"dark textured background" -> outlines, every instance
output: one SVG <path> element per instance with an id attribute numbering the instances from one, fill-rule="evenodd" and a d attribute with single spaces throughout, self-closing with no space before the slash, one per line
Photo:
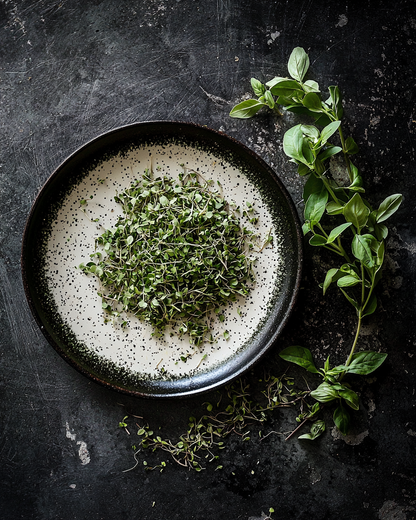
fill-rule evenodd
<path id="1" fill-rule="evenodd" d="M 414 1 L 381 2 L 366 0 L 359 2 L 243 0 L 60 0 L 0 0 L 0 199 L 1 223 L 0 272 L 1 279 L 0 344 L 0 517 L 5 519 L 74 520 L 150 519 L 246 520 L 274 508 L 273 519 L 351 520 L 362 519 L 404 520 L 416 518 L 415 318 L 415 240 L 414 223 L 415 147 L 416 5 Z M 215 396 L 165 402 L 140 400 L 118 394 L 94 384 L 67 365 L 46 342 L 30 314 L 22 286 L 20 270 L 20 243 L 26 219 L 35 195 L 54 169 L 81 144 L 105 131 L 129 123 L 156 119 L 191 121 L 224 131 L 252 148 L 277 171 L 297 204 L 301 200 L 302 184 L 282 153 L 282 135 L 295 120 L 289 113 L 280 118 L 265 114 L 245 122 L 228 118 L 229 109 L 250 92 L 250 76 L 266 81 L 277 75 L 285 75 L 288 56 L 294 46 L 303 46 L 312 58 L 310 75 L 324 88 L 337 83 L 345 95 L 346 131 L 353 134 L 362 149 L 356 161 L 363 173 L 369 199 L 376 205 L 390 193 L 403 192 L 404 204 L 392 220 L 385 274 L 379 289 L 380 309 L 365 323 L 359 347 L 389 352 L 388 362 L 372 377 L 358 381 L 362 402 L 350 436 L 343 438 L 330 428 L 315 444 L 272 433 L 262 442 L 231 437 L 221 455 L 222 470 L 215 471 L 216 463 L 200 473 L 190 472 L 169 461 L 165 472 L 145 472 L 141 460 L 158 461 L 145 453 L 134 471 L 122 472 L 134 464 L 131 445 L 135 443 L 135 426 L 129 435 L 117 425 L 127 412 L 141 415 L 164 436 L 174 438 L 185 430 L 189 416 L 204 413 L 203 402 Z M 333 260 L 306 247 L 303 287 L 294 313 L 277 345 L 246 379 L 256 381 L 267 367 L 279 375 L 286 368 L 276 357 L 280 349 L 295 343 L 309 347 L 320 362 L 330 353 L 334 361 L 342 362 L 348 352 L 354 328 L 354 315 L 335 291 L 323 299 L 317 284 Z M 274 412 L 263 432 L 286 432 L 294 427 L 295 410 L 282 410 Z"/>

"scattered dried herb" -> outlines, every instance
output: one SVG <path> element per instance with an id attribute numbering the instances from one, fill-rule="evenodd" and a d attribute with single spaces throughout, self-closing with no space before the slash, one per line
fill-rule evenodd
<path id="1" fill-rule="evenodd" d="M 224 441 L 231 435 L 237 435 L 244 441 L 249 441 L 253 424 L 263 425 L 269 420 L 268 413 L 279 407 L 290 407 L 297 403 L 302 403 L 302 406 L 309 407 L 303 400 L 310 392 L 294 390 L 293 379 L 284 374 L 280 377 L 268 376 L 258 382 L 260 386 L 259 394 L 255 400 L 249 385 L 241 378 L 234 383 L 225 387 L 217 403 L 213 404 L 208 402 L 204 404 L 208 413 L 203 415 L 198 419 L 190 417 L 187 431 L 180 435 L 178 440 L 164 439 L 142 420 L 140 425 L 133 415 L 125 417 L 119 425 L 129 432 L 126 420 L 134 421 L 132 427 L 137 428 L 138 442 L 134 447 L 136 464 L 126 472 L 132 470 L 140 463 L 137 458 L 139 452 L 146 450 L 153 452 L 161 450 L 169 454 L 173 461 L 184 467 L 198 471 L 205 469 L 207 463 L 217 463 L 216 470 L 222 469 L 222 465 L 218 464 L 220 457 L 219 452 L 225 448 Z M 158 469 L 162 471 L 166 466 L 165 462 L 150 466 L 146 460 L 144 465 L 146 470 Z M 258 434 L 260 440 L 266 437 L 260 430 Z"/>

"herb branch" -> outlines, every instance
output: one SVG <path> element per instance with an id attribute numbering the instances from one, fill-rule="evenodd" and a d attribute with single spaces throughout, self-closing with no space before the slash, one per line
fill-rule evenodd
<path id="1" fill-rule="evenodd" d="M 321 369 L 316 368 L 310 350 L 299 346 L 288 347 L 279 354 L 282 358 L 322 377 L 323 382 L 309 394 L 317 401 L 314 414 L 310 417 L 313 421 L 321 406 L 328 403 L 336 403 L 333 419 L 339 430 L 346 435 L 350 426 L 349 408 L 357 411 L 360 399 L 347 383 L 341 383 L 347 374 L 368 375 L 383 363 L 387 354 L 368 351 L 356 352 L 363 318 L 376 312 L 377 304 L 375 289 L 381 278 L 385 254 L 385 241 L 389 231 L 384 222 L 396 212 L 403 200 L 400 194 L 390 195 L 376 209 L 363 197 L 364 191 L 362 174 L 351 158 L 360 151 L 352 136 L 345 138 L 342 126 L 343 109 L 341 92 L 337 86 L 328 86 L 329 96 L 325 100 L 317 82 L 313 80 L 304 80 L 309 68 L 310 60 L 304 49 L 297 47 L 292 51 L 288 64 L 289 77 L 276 77 L 264 84 L 252 77 L 251 84 L 257 99 L 250 99 L 236 105 L 230 112 L 231 117 L 246 119 L 252 117 L 264 107 L 277 111 L 279 106 L 284 110 L 312 118 L 315 124 L 297 124 L 286 132 L 283 139 L 283 149 L 290 161 L 296 164 L 298 175 L 308 178 L 303 189 L 304 211 L 303 231 L 311 246 L 328 249 L 341 259 L 340 266 L 329 269 L 322 284 L 323 294 L 335 283 L 347 300 L 355 309 L 357 320 L 355 336 L 345 364 L 331 367 L 329 357 Z M 344 158 L 346 174 L 344 183 L 335 182 L 330 173 L 330 159 L 341 152 Z M 299 437 L 313 439 L 323 433 L 322 424 L 315 421 L 310 433 Z M 333 142 L 337 134 L 341 146 Z"/>

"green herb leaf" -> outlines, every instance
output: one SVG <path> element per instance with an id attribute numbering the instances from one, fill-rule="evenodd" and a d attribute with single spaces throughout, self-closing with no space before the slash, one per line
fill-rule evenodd
<path id="1" fill-rule="evenodd" d="M 331 146 L 333 145 L 326 147 L 318 156 L 318 157 L 322 162 L 335 155 L 341 152 L 342 148 L 338 146 Z"/>
<path id="2" fill-rule="evenodd" d="M 307 54 L 302 47 L 296 47 L 292 52 L 289 59 L 288 66 L 288 70 L 291 77 L 298 81 L 302 81 L 309 67 L 310 62 Z"/>
<path id="3" fill-rule="evenodd" d="M 270 87 L 270 91 L 274 96 L 279 96 L 278 103 L 283 105 L 288 104 L 290 105 L 294 102 L 289 99 L 287 100 L 281 99 L 283 97 L 291 97 L 297 95 L 304 94 L 302 87 L 297 81 L 288 79 L 280 78 L 274 85 Z"/>
<path id="4" fill-rule="evenodd" d="M 378 209 L 375 213 L 377 223 L 380 223 L 386 220 L 397 211 L 402 201 L 402 194 L 396 194 L 388 197 L 381 203 Z"/>
<path id="5" fill-rule="evenodd" d="M 330 97 L 329 101 L 333 108 L 335 115 L 339 120 L 342 119 L 343 113 L 342 103 L 342 99 L 340 91 L 338 87 L 336 86 L 330 86 L 329 89 Z"/>
<path id="6" fill-rule="evenodd" d="M 333 215 L 342 214 L 344 210 L 344 206 L 340 204 L 337 202 L 332 202 L 332 201 L 327 204 L 326 209 L 328 215 Z"/>
<path id="7" fill-rule="evenodd" d="M 318 83 L 316 81 L 312 80 L 308 80 L 303 83 L 303 87 L 306 93 L 307 92 L 314 92 L 318 93 L 320 92 Z"/>
<path id="8" fill-rule="evenodd" d="M 341 398 L 345 400 L 345 401 L 352 409 L 357 410 L 359 409 L 359 399 L 358 395 L 354 391 L 343 385 L 339 385 L 339 388 L 337 388 L 338 393 Z"/>
<path id="9" fill-rule="evenodd" d="M 270 88 L 270 89 L 281 82 L 291 81 L 293 80 L 290 80 L 286 77 L 276 77 L 266 83 L 266 86 Z M 296 83 L 295 81 L 296 85 L 299 85 Z"/>
<path id="10" fill-rule="evenodd" d="M 322 190 L 324 185 L 322 180 L 316 176 L 314 172 L 312 172 L 309 177 L 306 183 L 305 184 L 303 192 L 303 200 L 306 202 L 312 193 L 318 193 Z"/>
<path id="11" fill-rule="evenodd" d="M 325 422 L 322 420 L 318 420 L 313 423 L 313 424 L 310 430 L 310 433 L 299 436 L 298 439 L 301 439 L 314 440 L 320 436 L 325 430 Z"/>
<path id="12" fill-rule="evenodd" d="M 349 302 L 350 303 L 352 304 L 357 311 L 360 309 L 360 306 L 356 299 L 352 297 L 342 288 L 340 288 L 341 291 Z"/>
<path id="13" fill-rule="evenodd" d="M 365 308 L 364 312 L 362 313 L 362 317 L 364 317 L 372 314 L 376 311 L 377 307 L 377 298 L 375 294 L 372 294 L 370 299 L 368 303 Z"/>
<path id="14" fill-rule="evenodd" d="M 339 395 L 332 385 L 326 382 L 323 382 L 314 390 L 310 394 L 313 398 L 322 403 L 332 402 L 333 400 L 339 398 Z"/>
<path id="15" fill-rule="evenodd" d="M 351 136 L 350 136 L 346 139 L 345 144 L 345 152 L 350 155 L 351 155 L 355 154 L 359 152 L 359 147 Z"/>
<path id="16" fill-rule="evenodd" d="M 309 244 L 316 247 L 320 247 L 323 246 L 327 244 L 327 238 L 318 234 L 315 234 L 310 238 L 309 243 Z"/>
<path id="17" fill-rule="evenodd" d="M 259 97 L 263 95 L 266 91 L 266 87 L 258 80 L 254 78 L 251 78 L 251 85 L 255 94 Z"/>
<path id="18" fill-rule="evenodd" d="M 308 371 L 314 373 L 319 373 L 317 369 L 314 364 L 312 355 L 309 349 L 299 346 L 292 346 L 282 350 L 279 354 L 279 356 L 286 361 L 294 363 L 304 368 Z"/>
<path id="19" fill-rule="evenodd" d="M 273 97 L 270 91 L 268 90 L 267 90 L 264 95 L 264 101 L 268 106 L 269 108 L 273 109 L 275 106 L 275 102 Z"/>
<path id="20" fill-rule="evenodd" d="M 331 243 L 335 241 L 346 229 L 352 225 L 351 221 L 338 226 L 332 230 L 331 231 L 328 237 L 327 243 Z"/>
<path id="21" fill-rule="evenodd" d="M 371 248 L 371 244 L 374 239 L 371 235 L 355 235 L 352 242 L 352 251 L 355 257 L 362 262 L 367 266 L 371 268 L 375 266 L 375 260 Z"/>
<path id="22" fill-rule="evenodd" d="M 338 279 L 337 283 L 338 287 L 351 287 L 356 285 L 362 281 L 358 278 L 353 276 L 347 275 Z"/>
<path id="23" fill-rule="evenodd" d="M 311 138 L 316 142 L 319 138 L 320 134 L 319 130 L 314 126 L 312 125 L 303 125 L 305 124 L 301 125 L 301 129 L 303 134 Z"/>
<path id="24" fill-rule="evenodd" d="M 260 100 L 249 99 L 238 104 L 231 110 L 229 115 L 234 118 L 245 119 L 251 118 L 262 108 L 267 105 L 259 101 Z"/>
<path id="25" fill-rule="evenodd" d="M 326 275 L 323 285 L 323 293 L 324 295 L 332 282 L 336 282 L 337 281 L 339 277 L 343 275 L 338 268 L 332 268 L 330 269 L 329 269 Z"/>
<path id="26" fill-rule="evenodd" d="M 350 427 L 350 416 L 344 405 L 340 402 L 339 406 L 335 410 L 333 415 L 333 419 L 335 424 L 342 434 L 347 435 Z"/>
<path id="27" fill-rule="evenodd" d="M 314 112 L 320 112 L 322 111 L 321 100 L 318 94 L 313 92 L 308 92 L 310 93 L 306 94 L 302 101 L 303 105 L 311 111 Z"/>
<path id="28" fill-rule="evenodd" d="M 169 199 L 164 195 L 162 195 L 159 199 L 160 204 L 163 206 L 168 206 L 169 204 Z"/>
<path id="29" fill-rule="evenodd" d="M 341 123 L 341 121 L 334 121 L 328 125 L 322 130 L 320 139 L 322 144 L 324 145 L 329 139 L 338 129 Z"/>
<path id="30" fill-rule="evenodd" d="M 309 197 L 306 203 L 304 213 L 304 219 L 313 222 L 319 222 L 325 211 L 328 198 L 328 192 L 324 186 L 322 186 L 321 191 L 312 193 Z"/>
<path id="31" fill-rule="evenodd" d="M 347 372 L 362 375 L 367 375 L 375 371 L 384 362 L 388 355 L 384 353 L 379 353 L 371 351 L 362 351 L 357 353 L 353 354 L 351 362 L 347 368 Z"/>
<path id="32" fill-rule="evenodd" d="M 344 216 L 347 221 L 352 223 L 359 232 L 366 224 L 370 213 L 370 209 L 366 206 L 361 197 L 358 193 L 355 193 L 351 199 L 345 204 L 343 211 Z"/>
<path id="33" fill-rule="evenodd" d="M 287 131 L 284 136 L 283 143 L 283 149 L 285 154 L 294 159 L 301 162 L 306 162 L 302 150 L 304 142 L 304 139 L 301 127 L 303 125 L 296 125 Z"/>

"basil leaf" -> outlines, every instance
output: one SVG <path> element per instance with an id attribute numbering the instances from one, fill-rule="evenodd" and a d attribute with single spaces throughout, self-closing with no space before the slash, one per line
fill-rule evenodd
<path id="1" fill-rule="evenodd" d="M 375 224 L 374 229 L 375 234 L 377 239 L 381 241 L 386 239 L 388 235 L 388 229 L 386 225 L 382 224 Z"/>
<path id="2" fill-rule="evenodd" d="M 304 160 L 303 162 L 309 166 L 312 166 L 315 160 L 315 157 L 311 149 L 309 140 L 307 138 L 303 138 L 302 149 L 302 153 Z"/>
<path id="3" fill-rule="evenodd" d="M 340 271 L 345 274 L 355 275 L 359 276 L 358 270 L 356 266 L 353 264 L 346 264 L 348 263 L 344 264 L 340 267 Z"/>
<path id="4" fill-rule="evenodd" d="M 273 109 L 275 105 L 275 102 L 273 97 L 270 91 L 268 90 L 267 90 L 264 95 L 264 99 L 265 103 L 269 106 L 269 108 Z"/>
<path id="5" fill-rule="evenodd" d="M 353 354 L 351 362 L 347 368 L 347 372 L 362 375 L 368 375 L 374 371 L 386 360 L 387 354 L 383 353 L 379 353 L 371 351 L 362 351 L 357 353 Z"/>
<path id="6" fill-rule="evenodd" d="M 328 199 L 328 192 L 323 184 L 320 192 L 315 192 L 310 195 L 307 200 L 305 205 L 304 216 L 305 220 L 309 220 L 313 222 L 319 222 L 325 211 Z"/>
<path id="7" fill-rule="evenodd" d="M 306 202 L 312 193 L 316 193 L 321 191 L 324 185 L 322 180 L 315 175 L 316 174 L 312 172 L 310 176 L 305 184 L 303 192 L 303 200 Z"/>
<path id="8" fill-rule="evenodd" d="M 321 135 L 321 144 L 325 144 L 328 140 L 338 129 L 341 123 L 341 121 L 334 121 L 328 125 L 322 130 Z"/>
<path id="9" fill-rule="evenodd" d="M 305 222 L 302 226 L 302 229 L 303 235 L 307 235 L 311 230 L 311 227 L 309 222 Z"/>
<path id="10" fill-rule="evenodd" d="M 342 103 L 342 99 L 340 91 L 338 87 L 336 86 L 330 86 L 329 88 L 330 98 L 329 100 L 334 110 L 335 114 L 338 119 L 342 119 L 343 113 Z"/>
<path id="11" fill-rule="evenodd" d="M 298 93 L 303 95 L 303 90 L 301 86 L 297 81 L 288 79 L 282 79 L 281 81 L 277 82 L 274 86 L 270 87 L 270 92 L 274 95 L 286 97 L 290 97 Z"/>
<path id="12" fill-rule="evenodd" d="M 350 161 L 350 167 L 352 175 L 352 182 L 350 186 L 348 188 L 349 190 L 363 193 L 365 192 L 364 188 L 362 188 L 363 181 L 361 176 L 360 176 L 358 168 Z"/>
<path id="13" fill-rule="evenodd" d="M 331 230 L 331 231 L 328 238 L 327 243 L 332 243 L 340 235 L 349 227 L 353 224 L 351 222 L 347 222 L 347 223 L 342 224 Z"/>
<path id="14" fill-rule="evenodd" d="M 276 77 L 266 83 L 267 88 L 268 87 L 271 88 L 281 82 L 288 81 L 292 81 L 285 77 Z"/>
<path id="15" fill-rule="evenodd" d="M 266 106 L 266 104 L 254 99 L 249 99 L 238 104 L 231 110 L 229 115 L 234 118 L 247 119 L 253 117 L 262 107 Z"/>
<path id="16" fill-rule="evenodd" d="M 330 268 L 332 269 L 329 269 L 326 275 L 323 285 L 323 293 L 324 295 L 332 282 L 336 282 L 342 275 L 342 273 L 340 273 L 340 270 L 335 268 Z"/>
<path id="17" fill-rule="evenodd" d="M 304 176 L 309 174 L 310 172 L 311 174 L 311 170 L 307 164 L 301 163 L 298 166 L 298 173 L 300 176 Z"/>
<path id="18" fill-rule="evenodd" d="M 316 81 L 312 80 L 308 80 L 303 83 L 303 88 L 305 92 L 314 92 L 318 93 L 320 92 L 318 83 Z"/>
<path id="19" fill-rule="evenodd" d="M 329 146 L 323 150 L 318 156 L 318 158 L 322 161 L 323 161 L 336 154 L 337 154 L 342 151 L 342 148 L 338 146 Z"/>
<path id="20" fill-rule="evenodd" d="M 310 409 L 309 414 L 308 412 L 307 418 L 310 419 L 316 415 L 319 412 L 321 408 L 319 403 L 317 402 L 315 403 L 314 403 Z"/>
<path id="21" fill-rule="evenodd" d="M 327 403 L 339 398 L 338 393 L 332 385 L 326 382 L 322 382 L 315 390 L 313 390 L 310 394 L 313 398 L 322 403 Z"/>
<path id="22" fill-rule="evenodd" d="M 284 134 L 283 143 L 283 149 L 285 154 L 294 159 L 300 162 L 305 162 L 305 160 L 302 153 L 303 141 L 304 140 L 303 135 L 301 128 L 301 125 L 296 125 L 290 129 Z"/>
<path id="23" fill-rule="evenodd" d="M 333 419 L 335 424 L 342 434 L 347 435 L 350 425 L 350 416 L 348 412 L 344 406 L 341 402 L 335 410 L 333 415 Z"/>
<path id="24" fill-rule="evenodd" d="M 380 241 L 379 243 L 378 241 L 378 246 L 375 252 L 376 252 L 377 258 L 377 265 L 381 267 L 384 261 L 385 248 L 384 241 Z"/>
<path id="25" fill-rule="evenodd" d="M 358 312 L 360 308 L 360 307 L 358 303 L 354 298 L 350 297 L 346 291 L 344 289 L 340 288 L 341 291 L 349 302 L 350 303 L 355 307 Z"/>
<path id="26" fill-rule="evenodd" d="M 362 317 L 364 317 L 373 314 L 377 308 L 377 298 L 375 294 L 372 294 L 372 295 L 362 315 Z"/>
<path id="27" fill-rule="evenodd" d="M 370 240 L 364 235 L 355 235 L 352 242 L 352 251 L 355 257 L 366 265 L 366 266 L 371 268 L 374 267 L 375 263 L 371 249 L 370 244 Z"/>
<path id="28" fill-rule="evenodd" d="M 346 402 L 352 409 L 357 410 L 359 409 L 359 398 L 357 394 L 352 390 L 342 385 L 338 385 L 342 388 L 337 389 L 339 394 Z"/>
<path id="29" fill-rule="evenodd" d="M 254 78 L 251 78 L 251 85 L 254 92 L 258 97 L 263 96 L 266 91 L 266 87 L 258 80 Z"/>
<path id="30" fill-rule="evenodd" d="M 322 434 L 325 430 L 325 422 L 322 420 L 318 420 L 313 423 L 313 424 L 310 430 L 310 433 L 304 434 L 298 437 L 298 439 L 301 439 L 314 440 Z"/>
<path id="31" fill-rule="evenodd" d="M 365 189 L 361 186 L 362 184 L 362 179 L 360 176 L 355 179 L 355 181 L 347 188 L 350 190 L 356 192 L 365 193 Z"/>
<path id="32" fill-rule="evenodd" d="M 351 199 L 347 203 L 344 207 L 343 212 L 345 218 L 347 222 L 351 222 L 355 226 L 358 231 L 366 225 L 368 218 L 370 214 L 370 209 L 366 206 L 361 197 L 358 193 L 355 193 Z"/>
<path id="33" fill-rule="evenodd" d="M 316 119 L 315 120 L 315 124 L 319 125 L 320 126 L 326 126 L 330 124 L 331 123 L 331 119 L 325 114 L 318 115 L 318 113 L 314 113 Z"/>
<path id="34" fill-rule="evenodd" d="M 302 81 L 310 65 L 310 61 L 308 56 L 304 49 L 300 47 L 295 47 L 290 56 L 288 64 L 288 70 L 291 77 L 299 81 Z"/>
<path id="35" fill-rule="evenodd" d="M 327 244 L 327 240 L 326 237 L 316 234 L 314 236 L 313 235 L 309 241 L 309 244 L 313 246 L 323 246 Z"/>
<path id="36" fill-rule="evenodd" d="M 321 100 L 318 94 L 314 93 L 315 92 L 311 92 L 307 94 L 306 94 L 302 101 L 303 105 L 313 112 L 320 112 L 322 111 Z"/>
<path id="37" fill-rule="evenodd" d="M 402 194 L 396 194 L 388 197 L 380 204 L 379 208 L 376 212 L 376 220 L 378 224 L 388 219 L 391 215 L 395 213 L 399 207 L 402 201 Z"/>
<path id="38" fill-rule="evenodd" d="M 291 101 L 285 106 L 285 110 L 298 114 L 305 115 L 311 117 L 317 116 L 316 115 L 316 113 L 311 112 L 311 111 L 302 105 L 295 105 L 293 104 L 293 100 L 289 100 Z M 280 96 L 277 100 L 279 104 L 283 104 L 279 102 L 281 98 Z"/>
<path id="39" fill-rule="evenodd" d="M 350 155 L 353 155 L 359 152 L 359 147 L 351 136 L 350 136 L 346 139 L 345 144 L 345 152 Z"/>
<path id="40" fill-rule="evenodd" d="M 279 356 L 286 361 L 291 362 L 300 366 L 304 368 L 308 371 L 314 373 L 319 373 L 314 363 L 312 355 L 309 349 L 299 346 L 292 346 L 282 350 L 279 354 Z"/>
<path id="41" fill-rule="evenodd" d="M 312 125 L 302 125 L 301 127 L 303 134 L 307 136 L 312 138 L 315 142 L 319 139 L 320 133 L 318 129 L 314 126 Z"/>
<path id="42" fill-rule="evenodd" d="M 329 202 L 326 207 L 326 210 L 329 216 L 330 215 L 342 214 L 344 209 L 344 206 L 334 202 Z"/>
<path id="43" fill-rule="evenodd" d="M 350 275 L 346 275 L 338 279 L 337 283 L 338 287 L 349 287 L 354 286 L 361 282 L 361 280 L 356 278 L 356 277 Z"/>

